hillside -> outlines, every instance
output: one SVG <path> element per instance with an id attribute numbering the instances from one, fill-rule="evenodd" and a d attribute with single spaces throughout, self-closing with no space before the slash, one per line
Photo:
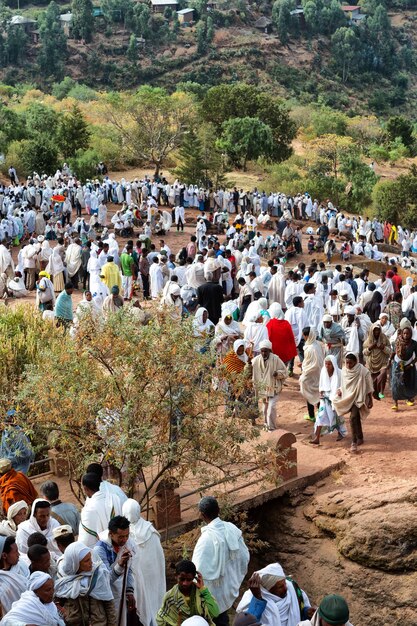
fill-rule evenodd
<path id="1" fill-rule="evenodd" d="M 304 15 L 293 15 L 296 0 L 248 3 L 243 0 L 233 0 L 210 11 L 202 0 L 194 1 L 193 23 L 179 24 L 176 11 L 169 8 L 163 13 L 153 13 L 147 4 L 130 0 L 104 0 L 101 7 L 94 7 L 95 17 L 82 18 L 81 24 L 89 23 L 87 34 L 75 23 L 77 6 L 90 0 L 75 0 L 71 3 L 52 3 L 48 7 L 24 3 L 19 10 L 3 8 L 3 30 L 0 79 L 7 84 L 30 83 L 47 90 L 66 75 L 95 89 L 129 89 L 145 83 L 165 87 L 171 92 L 178 82 L 193 82 L 206 86 L 238 81 L 261 86 L 286 99 L 306 104 L 316 102 L 358 114 L 370 112 L 384 115 L 393 111 L 412 112 L 417 98 L 417 86 L 414 54 L 416 10 L 368 3 L 361 14 L 363 21 L 352 22 L 337 0 L 317 0 L 302 3 L 306 8 Z M 17 15 L 34 20 L 31 24 L 11 27 L 10 19 Z M 271 25 L 264 29 L 255 28 L 255 22 L 263 17 Z M 308 12 L 311 3 L 316 7 L 315 23 Z M 66 24 L 61 17 L 72 10 L 72 16 Z M 327 24 L 327 12 L 334 11 Z M 182 1 L 177 8 L 189 5 Z"/>

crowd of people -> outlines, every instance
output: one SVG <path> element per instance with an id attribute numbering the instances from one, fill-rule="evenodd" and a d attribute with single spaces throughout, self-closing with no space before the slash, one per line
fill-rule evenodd
<path id="1" fill-rule="evenodd" d="M 311 445 L 319 445 L 323 435 L 336 432 L 338 442 L 346 438 L 348 416 L 352 454 L 364 444 L 363 422 L 375 403 L 382 402 L 389 384 L 393 411 L 399 411 L 399 401 L 413 407 L 417 390 L 417 289 L 413 279 L 417 234 L 377 220 L 343 215 L 328 201 L 320 204 L 306 193 L 290 197 L 277 192 L 209 191 L 160 178 L 114 182 L 108 177 L 81 185 L 66 168 L 47 178 L 35 175 L 22 184 L 16 180 L 0 190 L 0 288 L 5 299 L 36 294 L 36 306 L 43 317 L 74 337 L 84 315 L 99 322 L 116 313 L 134 315 L 138 324 L 145 324 L 162 310 L 176 323 L 190 319 L 196 350 L 211 354 L 214 371 L 227 373 L 227 408 L 238 417 L 241 404 L 251 407 L 251 419 L 271 432 L 280 426 L 277 414 L 286 379 L 298 376 L 299 391 L 312 425 Z M 134 624 L 166 626 L 227 626 L 230 609 L 236 605 L 250 557 L 239 529 L 221 519 L 215 498 L 205 497 L 198 506 L 204 524 L 191 559 L 176 565 L 177 584 L 165 594 L 165 561 L 157 531 L 141 517 L 139 504 L 103 478 L 101 465 L 91 464 L 82 479 L 86 501 L 81 511 L 60 501 L 56 483 L 43 484 L 39 498 L 26 474 L 30 459 L 14 468 L 5 447 L 0 462 L 0 493 L 6 518 L 0 527 L 0 594 L 4 625 L 40 624 Z M 276 562 L 253 574 L 237 607 L 236 626 L 349 625 L 349 610 L 344 599 L 336 595 L 325 596 L 318 608 Z M 172 229 L 183 233 L 185 225 L 192 230 L 187 244 L 172 252 L 166 238 Z M 366 259 L 381 261 L 379 278 L 366 269 Z M 400 254 L 379 252 L 378 244 L 392 245 Z M 352 255 L 364 258 L 363 269 L 355 270 Z M 108 221 L 107 203 L 121 205 Z M 75 305 L 73 293 L 82 290 L 84 299 Z M 22 432 L 18 433 L 22 450 L 29 448 Z M 307 265 L 296 256 L 304 252 L 311 256 Z M 410 273 L 403 284 L 400 266 Z M 15 429 L 13 414 L 9 416 L 9 430 Z"/>
<path id="2" fill-rule="evenodd" d="M 108 178 L 81 186 L 76 180 L 58 171 L 54 177 L 29 179 L 24 186 L 4 189 L 2 212 L 8 211 L 3 221 L 12 221 L 17 210 L 35 217 L 25 222 L 30 236 L 36 235 L 36 224 L 58 206 L 56 219 L 64 231 L 53 248 L 42 233 L 20 248 L 16 267 L 8 246 L 13 242 L 13 232 L 0 245 L 1 272 L 12 277 L 4 289 L 15 296 L 36 290 L 36 305 L 44 316 L 76 334 L 80 319 L 87 314 L 98 320 L 123 309 L 132 312 L 139 323 L 146 324 L 156 309 L 143 304 L 149 299 L 176 320 L 192 316 L 197 347 L 203 352 L 213 348 L 217 365 L 247 374 L 267 430 L 277 428 L 277 406 L 285 378 L 293 376 L 296 357 L 302 370 L 298 383 L 307 408 L 306 418 L 314 422 L 313 444 L 319 444 L 321 435 L 336 430 L 340 440 L 346 436 L 344 417 L 349 414 L 353 453 L 363 442 L 361 423 L 374 402 L 383 399 L 389 378 L 394 411 L 401 400 L 412 406 L 416 393 L 416 341 L 417 291 L 410 273 L 403 286 L 396 264 L 401 258 L 390 255 L 382 265 L 379 279 L 371 279 L 367 268 L 356 272 L 353 265 L 331 262 L 337 252 L 344 260 L 353 237 L 354 254 L 368 256 L 365 247 L 375 241 L 401 242 L 403 261 L 414 262 L 410 254 L 416 234 L 364 217 L 347 218 L 329 202 L 319 205 L 306 194 L 290 198 L 283 194 L 237 193 L 236 189 L 229 194 L 211 193 L 198 203 L 199 191 L 176 182 L 170 186 L 163 178 L 113 184 Z M 323 251 L 328 264 L 311 259 L 310 264 L 288 260 L 302 251 L 303 218 L 317 221 L 317 241 L 322 245 L 313 249 L 314 233 L 308 237 L 308 252 Z M 200 212 L 188 213 L 195 225 L 187 244 L 172 252 L 165 238 L 173 224 L 183 230 L 188 205 Z M 136 239 L 119 242 L 116 234 L 118 221 L 139 229 Z M 123 204 L 111 219 L 115 233 L 106 228 L 107 210 L 99 212 L 109 199 Z M 72 223 L 72 214 L 79 204 L 91 217 L 89 226 L 81 215 Z M 73 291 L 84 288 L 83 300 L 75 307 L 72 299 Z M 85 201 L 88 195 L 97 194 L 98 204 Z M 231 404 L 240 399 L 230 388 Z M 336 233 L 340 249 L 331 238 Z M 170 210 L 160 210 L 161 201 Z M 273 232 L 265 235 L 268 223 Z M 22 289 L 12 290 L 17 281 Z"/>
<path id="3" fill-rule="evenodd" d="M 268 626 L 327 625 L 350 626 L 348 604 L 337 594 L 326 595 L 318 607 L 312 605 L 307 595 L 292 577 L 287 576 L 279 563 L 273 563 L 252 574 L 248 582 L 248 589 L 237 603 L 248 568 L 250 554 L 240 529 L 232 523 L 221 519 L 217 499 L 207 495 L 199 501 L 198 509 L 203 526 L 190 559 L 183 559 L 175 565 L 175 584 L 166 592 L 165 557 L 159 534 L 151 523 L 142 517 L 139 502 L 127 497 L 120 487 L 103 479 L 103 467 L 97 463 L 90 464 L 81 480 L 86 500 L 80 512 L 74 504 L 60 501 L 58 484 L 49 480 L 39 486 L 40 495 L 26 484 L 32 482 L 21 472 L 14 470 L 11 459 L 0 458 L 0 497 L 6 518 L 0 523 L 0 625 L 5 626 L 171 626 L 228 626 L 232 607 L 236 606 L 234 626 L 264 625 Z"/>

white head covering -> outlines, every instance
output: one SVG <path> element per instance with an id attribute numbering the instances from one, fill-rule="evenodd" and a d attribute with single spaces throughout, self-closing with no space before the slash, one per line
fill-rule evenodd
<path id="1" fill-rule="evenodd" d="M 347 306 L 349 307 L 345 307 L 344 312 L 344 314 L 355 315 L 356 315 L 356 311 L 355 307 L 351 306 Z"/>
<path id="2" fill-rule="evenodd" d="M 88 595 L 98 600 L 108 601 L 113 599 L 113 594 L 110 587 L 110 581 L 108 573 L 105 567 L 101 561 L 94 562 L 91 570 L 79 573 L 80 561 L 93 551 L 83 543 L 78 541 L 71 544 L 67 547 L 63 556 L 58 563 L 58 573 L 55 585 L 55 595 L 60 598 L 66 598 L 77 599 L 78 597 Z M 95 584 L 91 589 L 91 583 L 94 574 Z"/>
<path id="3" fill-rule="evenodd" d="M 91 553 L 91 550 L 81 542 L 79 541 L 70 544 L 66 549 L 62 561 L 62 570 L 65 574 L 69 575 L 73 575 L 77 574 L 80 566 L 80 562 L 87 554 Z"/>
<path id="4" fill-rule="evenodd" d="M 136 500 L 128 498 L 124 503 L 122 509 L 122 515 L 128 519 L 130 523 L 130 535 L 135 541 L 137 545 L 141 545 L 147 542 L 151 538 L 153 534 L 159 534 L 152 524 L 152 523 L 146 520 L 141 517 L 141 508 L 139 503 Z"/>
<path id="5" fill-rule="evenodd" d="M 246 347 L 246 342 L 243 340 L 239 339 L 234 341 L 233 345 L 233 349 L 236 354 L 241 361 L 246 362 L 247 362 L 247 356 L 245 352 L 244 351 L 242 355 L 237 354 L 237 351 L 241 346 Z"/>
<path id="6" fill-rule="evenodd" d="M 284 314 L 281 305 L 277 302 L 273 302 L 270 306 L 268 310 L 271 319 L 276 319 L 280 320 L 284 319 Z"/>
<path id="7" fill-rule="evenodd" d="M 259 346 L 260 350 L 264 348 L 271 350 L 272 350 L 272 343 L 268 340 L 264 340 L 260 342 Z"/>
<path id="8" fill-rule="evenodd" d="M 208 622 L 202 617 L 198 615 L 194 615 L 194 616 L 188 618 L 182 622 L 182 625 L 189 626 L 208 626 Z"/>
<path id="9" fill-rule="evenodd" d="M 48 580 L 52 580 L 51 576 L 48 574 L 43 572 L 37 571 L 30 575 L 29 582 L 29 590 L 31 591 L 35 591 L 44 585 Z"/>

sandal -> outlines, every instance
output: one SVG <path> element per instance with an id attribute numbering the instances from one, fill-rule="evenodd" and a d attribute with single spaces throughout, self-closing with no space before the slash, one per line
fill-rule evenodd
<path id="1" fill-rule="evenodd" d="M 358 444 L 352 443 L 350 448 L 350 452 L 353 453 L 357 453 L 358 449 L 357 451 L 357 445 Z"/>
<path id="2" fill-rule="evenodd" d="M 315 422 L 315 418 L 312 418 L 307 414 L 303 416 L 303 419 L 307 421 L 313 422 L 313 423 Z"/>
<path id="3" fill-rule="evenodd" d="M 415 404 L 415 402 L 413 401 L 408 401 L 407 399 L 406 404 L 408 406 L 414 406 Z"/>
<path id="4" fill-rule="evenodd" d="M 398 411 L 398 406 L 394 405 L 390 408 L 394 411 Z"/>

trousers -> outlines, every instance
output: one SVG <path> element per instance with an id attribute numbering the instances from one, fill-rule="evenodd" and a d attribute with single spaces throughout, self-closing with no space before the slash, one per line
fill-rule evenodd
<path id="1" fill-rule="evenodd" d="M 262 411 L 264 418 L 265 423 L 269 430 L 274 430 L 277 428 L 276 421 L 276 407 L 278 400 L 279 396 L 278 394 L 271 397 L 263 398 L 261 401 L 262 407 Z"/>
<path id="2" fill-rule="evenodd" d="M 353 405 L 351 409 L 350 418 L 350 423 L 352 438 L 352 443 L 356 444 L 359 440 L 363 440 L 363 434 L 361 421 L 359 409 L 356 405 Z"/>

